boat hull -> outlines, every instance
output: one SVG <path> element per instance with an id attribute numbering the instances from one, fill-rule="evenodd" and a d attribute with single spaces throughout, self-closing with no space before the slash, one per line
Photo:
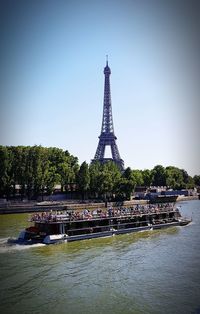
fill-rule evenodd
<path id="1" fill-rule="evenodd" d="M 161 229 L 178 226 L 182 226 L 187 224 L 191 221 L 184 222 L 184 224 L 181 224 L 183 223 L 178 221 L 176 222 L 166 223 L 153 225 L 149 226 L 137 227 L 133 228 L 123 229 L 114 230 L 106 232 L 89 234 L 79 235 L 75 236 L 71 236 L 67 238 L 67 242 L 82 240 L 95 238 L 106 237 L 117 235 L 132 233 L 140 232 L 145 231 L 151 231 Z"/>
<path id="2" fill-rule="evenodd" d="M 47 236 L 44 240 L 43 243 L 48 244 L 53 244 L 63 242 L 70 242 L 84 240 L 98 238 L 106 237 L 110 237 L 116 235 L 126 234 L 139 232 L 146 231 L 150 231 L 172 227 L 180 226 L 184 226 L 190 223 L 190 220 L 186 220 L 182 221 L 174 221 L 176 222 L 158 224 L 147 226 L 138 227 L 122 229 L 106 231 L 105 232 L 91 233 L 79 235 L 69 236 L 65 234 L 63 235 L 59 235 L 62 237 L 57 237 L 57 236 L 51 239 L 49 238 L 47 241 Z"/>

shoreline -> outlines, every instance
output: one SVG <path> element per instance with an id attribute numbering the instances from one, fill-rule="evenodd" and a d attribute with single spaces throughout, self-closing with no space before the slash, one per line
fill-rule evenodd
<path id="1" fill-rule="evenodd" d="M 105 202 L 97 203 L 88 202 L 82 203 L 77 203 L 77 201 L 72 202 L 66 201 L 62 201 L 64 202 L 48 202 L 44 205 L 45 204 L 38 205 L 38 203 L 34 202 L 21 203 L 21 202 L 13 204 L 6 204 L 1 206 L 0 209 L 0 214 L 4 214 L 27 213 L 42 212 L 46 211 L 47 212 L 51 210 L 60 210 L 58 211 L 67 210 L 76 210 L 91 209 L 100 208 L 105 209 Z M 146 200 L 130 200 L 132 201 L 116 202 L 110 202 L 106 205 L 114 207 L 121 206 L 130 206 L 140 204 L 146 204 L 149 202 Z M 199 196 L 179 196 L 176 201 L 176 202 L 192 200 L 199 200 Z"/>

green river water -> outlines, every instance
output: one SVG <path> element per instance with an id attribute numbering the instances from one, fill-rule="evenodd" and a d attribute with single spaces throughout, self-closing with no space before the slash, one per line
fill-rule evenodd
<path id="1" fill-rule="evenodd" d="M 138 314 L 142 313 L 149 314 L 161 313 L 166 314 L 200 314 L 200 200 L 179 203 L 183 216 L 192 217 L 194 222 L 184 227 L 175 227 L 164 230 L 143 232 L 100 239 L 95 239 L 48 246 L 43 245 L 27 246 L 14 245 L 10 246 L 6 243 L 9 237 L 16 237 L 23 228 L 29 225 L 27 221 L 28 214 L 0 215 L 0 313 L 26 314 L 31 313 L 46 314 L 63 313 L 114 314 Z"/>

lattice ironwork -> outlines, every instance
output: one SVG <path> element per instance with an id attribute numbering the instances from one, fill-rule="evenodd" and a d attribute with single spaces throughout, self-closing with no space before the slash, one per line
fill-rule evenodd
<path id="1" fill-rule="evenodd" d="M 104 96 L 103 115 L 102 122 L 101 133 L 99 137 L 99 141 L 97 149 L 94 158 L 92 162 L 98 161 L 102 163 L 104 163 L 110 160 L 114 161 L 119 167 L 122 171 L 124 168 L 124 162 L 121 158 L 119 152 L 116 142 L 117 138 L 114 133 L 114 129 L 112 113 L 111 99 L 110 82 L 110 77 L 111 71 L 109 66 L 108 65 L 108 61 L 107 59 L 106 66 L 104 69 L 105 80 L 104 89 Z M 105 154 L 105 148 L 106 146 L 110 146 L 111 150 L 112 158 L 104 158 Z"/>

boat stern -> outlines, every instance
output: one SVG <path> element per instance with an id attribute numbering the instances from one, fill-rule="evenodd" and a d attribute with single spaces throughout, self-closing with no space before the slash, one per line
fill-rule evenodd
<path id="1" fill-rule="evenodd" d="M 19 235 L 18 237 L 18 241 L 21 242 L 22 242 L 26 240 L 27 240 L 27 234 L 26 230 L 22 230 Z"/>

